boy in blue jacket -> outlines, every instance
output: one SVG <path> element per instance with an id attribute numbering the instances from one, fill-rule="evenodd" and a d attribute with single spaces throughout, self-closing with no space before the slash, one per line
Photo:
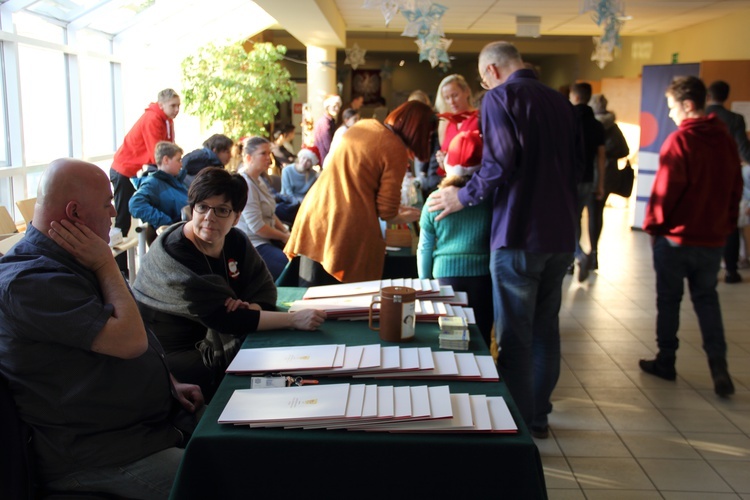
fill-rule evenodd
<path id="1" fill-rule="evenodd" d="M 134 179 L 137 189 L 129 203 L 130 211 L 133 217 L 141 219 L 145 223 L 149 224 L 154 229 L 180 221 L 182 208 L 188 205 L 187 189 L 180 178 L 184 176 L 181 162 L 183 150 L 173 143 L 165 141 L 159 141 L 155 148 L 155 157 L 158 169 Z M 149 238 L 152 242 L 155 237 L 153 233 L 154 238 Z"/>

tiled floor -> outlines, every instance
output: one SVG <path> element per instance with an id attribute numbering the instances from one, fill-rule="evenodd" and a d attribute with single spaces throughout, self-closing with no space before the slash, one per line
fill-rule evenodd
<path id="1" fill-rule="evenodd" d="M 750 499 L 750 271 L 741 271 L 746 282 L 727 286 L 720 275 L 719 290 L 729 350 L 729 366 L 737 393 L 727 400 L 715 396 L 697 323 L 687 291 L 683 298 L 676 382 L 665 381 L 640 372 L 637 360 L 655 355 L 655 294 L 649 235 L 630 229 L 631 214 L 626 208 L 606 208 L 605 225 L 600 245 L 599 271 L 581 285 L 574 276 L 565 279 L 561 318 L 563 370 L 553 397 L 554 410 L 550 416 L 550 438 L 536 441 L 541 453 L 550 499 Z"/>

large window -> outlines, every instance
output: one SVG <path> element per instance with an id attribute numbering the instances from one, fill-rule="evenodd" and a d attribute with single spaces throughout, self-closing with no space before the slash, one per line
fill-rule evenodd
<path id="1" fill-rule="evenodd" d="M 83 154 L 87 157 L 111 154 L 115 148 L 113 106 L 112 66 L 110 62 L 100 58 L 81 56 L 79 59 L 81 94 L 83 145 Z"/>
<path id="2" fill-rule="evenodd" d="M 40 40 L 61 44 L 65 43 L 65 32 L 63 27 L 49 22 L 35 15 L 21 11 L 13 13 L 13 22 L 16 34 Z"/>
<path id="3" fill-rule="evenodd" d="M 23 134 L 25 159 L 27 166 L 47 162 L 53 159 L 71 155 L 67 75 L 64 53 L 38 47 L 19 44 L 19 60 L 21 91 L 21 101 L 23 117 Z"/>
<path id="4" fill-rule="evenodd" d="M 0 167 L 9 165 L 8 150 L 9 140 L 8 135 L 6 107 L 6 90 L 4 82 L 4 78 L 0 78 Z M 5 65 L 3 53 L 4 48 L 2 42 L 0 42 L 0 76 L 5 74 Z"/>

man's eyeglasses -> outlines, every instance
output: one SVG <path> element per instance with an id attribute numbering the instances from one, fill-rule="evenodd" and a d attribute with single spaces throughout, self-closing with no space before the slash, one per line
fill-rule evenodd
<path id="1" fill-rule="evenodd" d="M 210 206 L 206 204 L 202 203 L 197 203 L 193 208 L 194 211 L 200 214 L 207 214 L 209 210 L 213 210 L 215 216 L 221 218 L 225 218 L 229 217 L 233 210 L 229 208 L 219 206 L 219 207 Z"/>

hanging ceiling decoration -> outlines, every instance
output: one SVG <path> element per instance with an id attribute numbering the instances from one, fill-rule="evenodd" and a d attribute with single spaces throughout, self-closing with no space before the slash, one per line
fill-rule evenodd
<path id="1" fill-rule="evenodd" d="M 385 20 L 385 24 L 387 27 L 404 4 L 404 0 L 365 0 L 364 5 L 364 9 L 380 8 Z"/>
<path id="2" fill-rule="evenodd" d="M 418 38 L 415 42 L 419 49 L 419 61 L 421 62 L 426 60 L 430 63 L 432 68 L 436 68 L 440 63 L 449 64 L 450 60 L 447 51 L 453 40 L 442 38 L 438 35 L 429 35 L 422 39 Z"/>
<path id="3" fill-rule="evenodd" d="M 399 10 L 407 20 L 407 24 L 401 36 L 415 37 L 421 62 L 427 60 L 434 69 L 439 65 L 445 66 L 450 64 L 450 59 L 447 52 L 452 40 L 444 38 L 445 34 L 442 25 L 442 17 L 447 10 L 445 6 L 425 0 L 365 0 L 364 9 L 380 7 L 385 19 L 386 27 Z"/>
<path id="4" fill-rule="evenodd" d="M 621 48 L 620 31 L 626 18 L 624 4 L 623 0 L 583 0 L 582 4 L 581 13 L 592 11 L 592 18 L 597 25 L 603 28 L 603 34 L 599 37 L 593 37 L 595 48 L 590 59 L 596 62 L 600 68 L 604 68 L 606 64 L 614 59 L 614 54 L 615 48 Z"/>
<path id="5" fill-rule="evenodd" d="M 365 64 L 365 58 L 366 50 L 359 47 L 357 43 L 356 43 L 350 48 L 345 49 L 346 56 L 345 63 L 351 65 L 352 68 L 356 70 L 359 65 Z"/>

